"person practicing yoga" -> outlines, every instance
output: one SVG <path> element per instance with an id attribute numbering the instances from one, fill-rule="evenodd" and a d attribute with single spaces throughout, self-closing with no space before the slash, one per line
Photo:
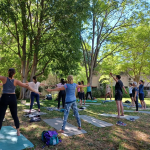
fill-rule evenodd
<path id="1" fill-rule="evenodd" d="M 91 87 L 93 86 L 87 86 L 87 87 L 86 100 L 87 100 L 89 94 L 92 101 L 93 99 L 92 94 L 91 90 L 92 91 Z"/>
<path id="2" fill-rule="evenodd" d="M 140 86 L 139 84 L 139 97 L 142 107 L 142 109 L 146 109 L 146 104 L 144 100 L 144 90 L 143 92 L 144 88 L 144 82 L 145 81 L 141 80 L 139 82 Z"/>
<path id="3" fill-rule="evenodd" d="M 74 114 L 77 120 L 78 125 L 78 129 L 81 130 L 81 123 L 79 115 L 77 106 L 75 93 L 76 89 L 76 88 L 80 88 L 87 87 L 87 85 L 79 85 L 75 83 L 73 83 L 73 76 L 71 75 L 70 74 L 67 78 L 68 81 L 66 85 L 64 85 L 64 87 L 52 89 L 47 89 L 48 92 L 55 91 L 66 90 L 66 95 L 65 106 L 64 115 L 62 129 L 58 131 L 60 132 L 58 133 L 64 133 L 65 128 L 67 121 L 70 110 L 70 108 L 72 108 L 74 112 Z"/>
<path id="4" fill-rule="evenodd" d="M 131 100 L 131 106 L 134 107 L 135 106 L 135 102 L 133 98 L 132 89 L 133 89 L 132 84 L 133 83 L 129 83 L 129 93 Z"/>
<path id="5" fill-rule="evenodd" d="M 27 85 L 28 85 L 33 89 L 35 89 L 33 90 L 37 92 L 35 92 L 31 91 L 31 98 L 30 107 L 29 114 L 30 114 L 33 107 L 34 102 L 34 98 L 36 98 L 36 100 L 38 107 L 38 112 L 40 112 L 40 108 L 39 95 L 40 95 L 38 90 L 40 86 L 48 86 L 39 82 L 37 82 L 37 79 L 35 75 L 33 78 L 33 82 L 28 82 Z"/>
<path id="6" fill-rule="evenodd" d="M 111 90 L 108 84 L 106 87 L 106 92 L 105 99 L 106 101 L 108 94 L 109 96 L 111 101 Z"/>
<path id="7" fill-rule="evenodd" d="M 80 88 L 77 88 L 77 89 L 79 100 L 80 105 L 81 105 L 81 101 L 80 96 L 81 98 L 80 93 Z M 78 82 L 78 85 L 81 85 L 81 82 Z"/>
<path id="8" fill-rule="evenodd" d="M 65 100 L 66 94 L 65 90 L 61 90 L 63 91 L 59 91 L 58 98 L 58 111 L 60 108 L 60 103 L 62 97 L 62 106 L 64 110 L 65 104 Z M 65 83 L 64 79 L 61 79 L 60 83 L 56 85 L 58 86 L 56 87 L 60 87 L 58 88 L 63 87 L 64 87 Z"/>
<path id="9" fill-rule="evenodd" d="M 80 87 L 80 93 L 81 103 L 80 103 L 82 107 L 82 100 L 84 100 L 84 106 L 85 104 L 85 99 L 84 88 L 84 81 L 81 81 L 81 84 L 83 87 Z"/>
<path id="10" fill-rule="evenodd" d="M 117 119 L 118 118 L 120 118 L 120 107 L 121 109 L 121 116 L 124 116 L 124 111 L 122 103 L 122 98 L 123 94 L 122 87 L 127 95 L 127 92 L 124 86 L 122 81 L 121 80 L 120 81 L 121 77 L 120 75 L 116 75 L 116 78 L 114 77 L 112 73 L 110 73 L 110 77 L 111 75 L 116 82 L 115 89 L 115 99 L 117 107 L 118 113 Z"/>
<path id="11" fill-rule="evenodd" d="M 11 67 L 8 71 L 9 76 L 8 77 L 0 76 L 0 79 L 3 83 L 3 91 L 2 96 L 0 102 L 0 130 L 1 130 L 3 119 L 4 119 L 7 108 L 8 105 L 10 110 L 13 120 L 14 118 L 14 122 L 17 130 L 17 135 L 20 136 L 19 125 L 19 120 L 17 114 L 17 100 L 16 96 L 15 91 L 17 85 L 21 87 L 27 88 L 29 90 L 38 94 L 41 94 L 30 87 L 30 86 L 25 83 L 22 83 L 21 81 L 14 79 L 15 71 L 16 70 L 12 68 Z"/>
<path id="12" fill-rule="evenodd" d="M 138 112 L 138 93 L 137 82 L 133 82 L 133 87 L 135 88 L 132 89 L 133 97 L 134 100 L 136 105 L 136 112 Z"/>

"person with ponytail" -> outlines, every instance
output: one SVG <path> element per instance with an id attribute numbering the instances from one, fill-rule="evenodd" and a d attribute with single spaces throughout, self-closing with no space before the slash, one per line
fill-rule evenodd
<path id="1" fill-rule="evenodd" d="M 22 83 L 21 81 L 14 79 L 15 71 L 15 69 L 11 68 L 8 71 L 8 77 L 2 76 L 0 76 L 0 80 L 2 81 L 3 85 L 3 91 L 2 96 L 0 100 L 0 131 L 1 129 L 3 120 L 5 116 L 5 113 L 7 109 L 7 107 L 8 105 L 10 110 L 13 120 L 14 118 L 14 122 L 17 130 L 17 135 L 20 136 L 19 125 L 19 120 L 17 114 L 17 100 L 16 96 L 15 91 L 17 85 L 21 87 L 27 88 L 29 90 L 38 94 L 40 94 L 40 93 L 36 91 L 28 85 L 26 83 Z"/>
<path id="2" fill-rule="evenodd" d="M 69 75 L 67 79 L 68 80 L 67 83 L 68 84 L 66 84 L 62 87 L 58 88 L 60 87 L 58 87 L 54 89 L 47 89 L 48 92 L 55 91 L 61 91 L 66 90 L 65 108 L 64 113 L 64 115 L 62 129 L 58 132 L 63 133 L 64 133 L 65 128 L 67 121 L 70 110 L 72 108 L 74 112 L 74 114 L 77 120 L 78 125 L 78 129 L 81 130 L 81 123 L 79 115 L 77 106 L 76 101 L 76 95 L 75 97 L 76 88 L 88 87 L 86 86 L 88 85 L 83 86 L 85 85 L 79 85 L 75 83 L 73 83 L 73 76 L 71 75 Z"/>
<path id="3" fill-rule="evenodd" d="M 48 86 L 39 82 L 37 82 L 37 79 L 35 75 L 33 78 L 33 82 L 28 82 L 27 84 L 36 91 L 36 92 L 31 91 L 30 107 L 30 109 L 29 114 L 30 114 L 33 107 L 34 102 L 34 98 L 36 98 L 36 101 L 38 106 L 38 110 L 40 113 L 40 108 L 39 95 L 37 92 L 39 92 L 38 90 L 40 86 Z"/>

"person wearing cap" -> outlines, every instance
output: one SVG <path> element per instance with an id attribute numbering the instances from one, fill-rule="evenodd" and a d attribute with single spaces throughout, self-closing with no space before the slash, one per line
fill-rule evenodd
<path id="1" fill-rule="evenodd" d="M 146 104 L 144 100 L 144 90 L 143 92 L 144 88 L 144 82 L 145 81 L 141 80 L 139 82 L 140 86 L 139 84 L 139 98 L 141 102 L 142 108 L 142 109 L 146 109 Z"/>
<path id="2" fill-rule="evenodd" d="M 117 107 L 118 113 L 117 119 L 118 118 L 120 118 L 120 107 L 121 109 L 121 116 L 124 116 L 124 112 L 122 103 L 122 99 L 123 93 L 122 89 L 124 89 L 125 93 L 128 94 L 124 86 L 122 81 L 121 80 L 120 81 L 121 77 L 120 75 L 116 75 L 116 77 L 113 76 L 111 72 L 110 75 L 110 77 L 111 75 L 116 82 L 115 89 L 115 99 Z"/>
<path id="3" fill-rule="evenodd" d="M 134 102 L 135 100 L 136 108 L 136 112 L 138 112 L 138 93 L 137 82 L 133 82 L 133 87 L 132 91 Z"/>

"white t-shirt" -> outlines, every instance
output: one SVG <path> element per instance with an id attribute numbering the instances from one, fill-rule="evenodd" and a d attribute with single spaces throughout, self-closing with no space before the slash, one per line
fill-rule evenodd
<path id="1" fill-rule="evenodd" d="M 132 94 L 132 89 L 134 88 L 130 87 L 129 88 L 129 94 Z"/>
<path id="2" fill-rule="evenodd" d="M 106 93 L 110 93 L 111 91 L 110 87 L 108 87 L 110 86 L 106 87 Z"/>
<path id="3" fill-rule="evenodd" d="M 56 85 L 58 86 L 56 87 L 60 87 L 58 88 L 63 87 L 65 87 L 63 86 L 67 84 L 62 85 L 64 84 L 60 83 Z"/>
<path id="4" fill-rule="evenodd" d="M 34 89 L 35 91 L 39 92 L 38 89 L 40 85 L 40 82 L 38 82 L 35 84 L 34 82 L 30 82 L 28 83 L 30 87 Z"/>

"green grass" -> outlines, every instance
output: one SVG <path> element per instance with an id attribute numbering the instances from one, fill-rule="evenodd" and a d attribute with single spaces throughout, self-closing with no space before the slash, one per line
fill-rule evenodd
<path id="1" fill-rule="evenodd" d="M 150 149 L 150 118 L 148 114 L 138 113 L 125 113 L 131 115 L 136 115 L 140 116 L 140 119 L 134 122 L 126 121 L 128 120 L 121 120 L 127 124 L 127 127 L 123 127 L 115 125 L 118 119 L 116 118 L 106 117 L 100 116 L 97 114 L 102 113 L 117 114 L 116 106 L 115 102 L 110 102 L 112 103 L 107 103 L 96 106 L 92 105 L 88 107 L 85 111 L 78 112 L 82 115 L 88 115 L 107 122 L 114 124 L 112 127 L 100 128 L 92 125 L 88 123 L 81 120 L 82 124 L 82 128 L 87 131 L 87 134 L 84 134 L 70 137 L 66 137 L 60 134 L 58 136 L 62 138 L 62 142 L 56 146 L 45 147 L 44 150 L 49 150 L 47 149 L 56 150 L 124 150 L 128 149 L 139 150 L 146 150 Z M 35 123 L 29 123 L 29 118 L 23 117 L 24 114 L 23 109 L 27 109 L 30 107 L 22 105 L 18 100 L 18 114 L 20 122 L 20 129 L 21 133 L 33 143 L 35 147 L 31 150 L 42 150 L 42 146 L 45 144 L 41 140 L 42 131 L 47 130 L 56 130 L 51 127 L 44 122 L 43 121 Z M 47 115 L 42 115 L 41 118 L 43 119 L 56 118 L 60 117 L 63 118 L 63 113 L 55 111 L 48 111 L 42 107 L 48 107 L 57 106 L 57 101 L 50 101 L 46 100 L 41 106 L 41 111 L 47 113 Z M 13 120 L 9 111 L 7 111 L 6 116 L 6 122 L 3 123 L 4 126 L 8 126 L 10 125 L 14 126 Z M 69 115 L 68 122 L 76 126 L 77 126 L 76 120 L 73 116 L 73 112 L 71 110 Z M 150 99 L 145 99 L 148 107 L 150 107 Z M 37 105 L 34 105 L 33 109 L 37 109 Z M 122 101 L 129 100 L 131 99 L 127 98 Z M 97 101 L 100 103 L 102 99 Z M 124 108 L 127 109 L 129 108 Z"/>

